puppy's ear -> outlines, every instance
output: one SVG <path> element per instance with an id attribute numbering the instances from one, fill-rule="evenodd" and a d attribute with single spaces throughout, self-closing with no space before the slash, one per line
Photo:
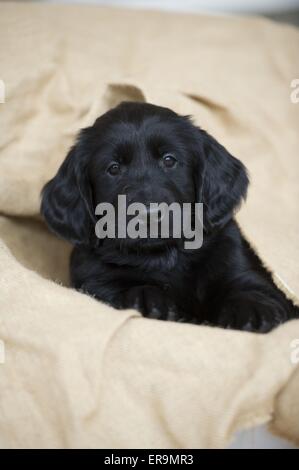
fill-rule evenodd
<path id="1" fill-rule="evenodd" d="M 42 191 L 41 212 L 45 219 L 50 229 L 58 235 L 74 244 L 88 244 L 93 234 L 94 220 L 91 189 L 87 172 L 88 155 L 84 143 L 84 136 L 87 129 L 81 132 L 77 143 L 69 152 L 66 158 L 59 169 L 55 177 L 46 184 Z"/>
<path id="2" fill-rule="evenodd" d="M 245 166 L 237 159 L 230 154 L 227 150 L 205 131 L 200 130 L 204 157 L 203 170 L 201 176 L 201 192 L 200 196 L 201 200 L 204 204 L 204 225 L 207 232 L 224 226 L 233 215 L 235 211 L 246 196 L 249 180 Z"/>

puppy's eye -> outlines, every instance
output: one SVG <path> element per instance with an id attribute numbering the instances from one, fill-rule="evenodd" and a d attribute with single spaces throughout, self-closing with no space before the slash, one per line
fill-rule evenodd
<path id="1" fill-rule="evenodd" d="M 168 153 L 163 156 L 163 163 L 164 167 L 168 168 L 172 168 L 176 166 L 177 161 L 175 157 L 171 154 Z"/>
<path id="2" fill-rule="evenodd" d="M 120 165 L 117 163 L 113 163 L 113 164 L 109 166 L 108 170 L 107 170 L 109 174 L 112 174 L 110 175 L 115 176 L 119 174 L 120 172 Z"/>

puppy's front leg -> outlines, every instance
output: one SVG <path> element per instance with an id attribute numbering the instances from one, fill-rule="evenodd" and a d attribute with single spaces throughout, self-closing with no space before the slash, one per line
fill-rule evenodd
<path id="1" fill-rule="evenodd" d="M 126 291 L 124 295 L 124 303 L 126 304 L 126 308 L 134 308 L 141 312 L 145 317 L 163 320 L 172 320 L 176 321 L 179 319 L 177 307 L 170 297 L 168 297 L 167 293 L 157 286 L 147 285 L 140 286 L 135 286 Z"/>
<path id="2" fill-rule="evenodd" d="M 81 247 L 75 247 L 72 253 L 70 266 L 71 284 L 77 289 L 118 309 L 128 308 L 127 306 L 125 294 L 130 286 L 126 280 L 117 275 L 117 269 L 113 269 L 106 264 L 102 262 L 100 258 L 94 250 L 88 247 Z"/>
<path id="3" fill-rule="evenodd" d="M 127 271 L 116 267 L 112 268 L 109 264 L 103 262 L 92 249 L 85 247 L 76 247 L 72 253 L 71 262 L 71 278 L 72 284 L 75 288 L 96 298 L 118 309 L 126 309 L 133 308 L 138 310 L 146 317 L 168 320 L 178 320 L 177 310 L 175 304 L 163 289 L 157 286 L 149 285 L 140 285 L 127 275 Z"/>
<path id="4" fill-rule="evenodd" d="M 178 320 L 178 313 L 174 304 L 165 294 L 162 290 L 157 287 L 148 285 L 129 287 L 118 282 L 102 283 L 93 279 L 91 279 L 81 285 L 80 290 L 112 306 L 117 309 L 136 309 L 144 316 L 150 318 L 164 320 Z"/>
<path id="5" fill-rule="evenodd" d="M 216 321 L 217 326 L 236 329 L 253 332 L 265 333 L 287 320 L 289 317 L 289 307 L 283 299 L 278 299 L 270 293 L 266 296 L 263 292 L 256 290 L 244 292 L 240 291 L 236 292 L 224 299 L 222 304 L 219 308 L 218 317 Z"/>

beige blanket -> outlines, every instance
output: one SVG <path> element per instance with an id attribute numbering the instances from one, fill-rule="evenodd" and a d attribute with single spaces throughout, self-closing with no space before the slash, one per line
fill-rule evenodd
<path id="1" fill-rule="evenodd" d="M 0 335 L 0 447 L 225 447 L 237 430 L 268 422 L 274 432 L 299 444 L 299 351 L 295 349 L 299 334 L 299 320 L 289 322 L 266 336 L 144 319 L 135 311 L 119 312 L 62 285 L 68 285 L 68 259 L 71 247 L 50 234 L 38 216 L 40 189 L 58 168 L 78 129 L 93 122 L 96 116 L 123 99 L 146 101 L 168 106 L 183 114 L 192 114 L 196 122 L 209 131 L 248 166 L 252 182 L 248 200 L 238 216 L 244 231 L 266 263 L 276 273 L 279 284 L 294 298 L 299 295 L 299 189 L 299 105 L 291 102 L 291 81 L 299 75 L 299 31 L 256 18 L 225 18 L 128 11 L 91 7 L 1 3 L 0 8 L 0 77 L 6 84 L 6 103 L 0 105 L 0 226 Z"/>

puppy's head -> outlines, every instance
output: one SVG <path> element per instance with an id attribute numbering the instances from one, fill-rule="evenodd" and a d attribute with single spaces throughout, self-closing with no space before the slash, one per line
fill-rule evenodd
<path id="1" fill-rule="evenodd" d="M 141 103 L 126 102 L 121 104 L 97 119 L 94 125 L 80 132 L 77 142 L 70 151 L 55 177 L 43 188 L 41 211 L 49 226 L 57 234 L 75 244 L 96 244 L 95 229 L 96 220 L 95 209 L 99 203 L 107 202 L 116 207 L 119 195 L 126 195 L 127 204 L 138 202 L 149 208 L 151 203 L 184 203 L 204 202 L 204 227 L 207 232 L 218 230 L 226 224 L 246 193 L 248 182 L 246 171 L 241 162 L 232 156 L 213 138 L 204 131 L 194 126 L 188 117 L 180 116 L 167 108 Z M 151 244 L 154 240 L 143 240 L 143 244 Z"/>

